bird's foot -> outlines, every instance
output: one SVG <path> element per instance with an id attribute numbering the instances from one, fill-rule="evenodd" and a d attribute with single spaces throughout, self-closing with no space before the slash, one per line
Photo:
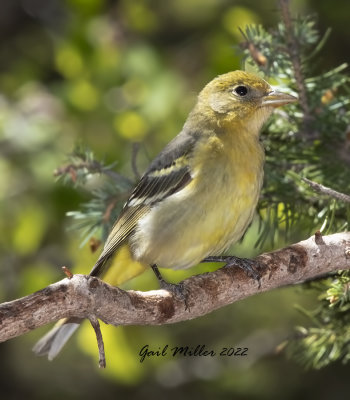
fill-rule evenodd
<path id="1" fill-rule="evenodd" d="M 167 282 L 160 273 L 157 266 L 156 265 L 152 265 L 151 267 L 156 276 L 161 288 L 168 291 L 173 294 L 185 304 L 185 310 L 189 309 L 188 302 L 188 293 L 182 282 L 178 284 L 175 284 Z"/>
<path id="2" fill-rule="evenodd" d="M 161 288 L 168 291 L 183 302 L 185 306 L 185 309 L 187 310 L 189 309 L 188 300 L 188 293 L 183 284 L 182 283 L 176 284 L 171 283 L 164 281 L 160 284 Z"/>
<path id="3" fill-rule="evenodd" d="M 252 278 L 258 282 L 258 287 L 261 288 L 261 275 L 257 268 L 258 263 L 253 260 L 245 258 L 241 258 L 233 256 L 212 256 L 204 259 L 202 262 L 226 262 L 225 267 L 238 267 L 242 269 L 247 275 Z"/>

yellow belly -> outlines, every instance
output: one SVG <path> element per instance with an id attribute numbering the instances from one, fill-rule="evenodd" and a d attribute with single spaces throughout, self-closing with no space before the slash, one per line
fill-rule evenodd
<path id="1" fill-rule="evenodd" d="M 232 162 L 227 162 L 226 156 L 232 159 L 232 154 L 224 154 L 221 158 L 215 157 L 206 161 L 206 165 L 199 165 L 191 183 L 183 189 L 154 206 L 148 214 L 139 221 L 135 232 L 130 240 L 132 252 L 135 258 L 143 263 L 154 264 L 164 268 L 181 269 L 193 266 L 209 255 L 220 255 L 232 244 L 241 238 L 253 216 L 260 192 L 263 174 L 263 154 L 259 144 L 255 144 L 259 147 L 258 157 L 254 159 L 247 158 L 247 154 L 235 154 Z"/>

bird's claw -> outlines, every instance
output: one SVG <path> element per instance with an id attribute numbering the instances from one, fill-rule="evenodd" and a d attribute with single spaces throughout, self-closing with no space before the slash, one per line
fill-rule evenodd
<path id="1" fill-rule="evenodd" d="M 242 269 L 247 275 L 247 276 L 252 278 L 258 282 L 258 286 L 260 289 L 261 285 L 261 275 L 256 266 L 257 265 L 256 261 L 251 260 L 249 259 L 236 257 L 232 256 L 232 257 L 227 258 L 225 267 L 238 267 Z"/>
<path id="2" fill-rule="evenodd" d="M 163 279 L 160 283 L 161 288 L 170 292 L 171 293 L 185 304 L 185 309 L 189 311 L 188 298 L 188 293 L 185 287 L 182 282 L 175 284 L 167 282 Z"/>
<path id="3" fill-rule="evenodd" d="M 203 262 L 224 262 L 226 267 L 238 267 L 245 271 L 247 275 L 252 278 L 258 282 L 258 287 L 261 288 L 261 275 L 257 268 L 258 262 L 249 259 L 232 256 L 210 256 L 201 261 Z"/>
<path id="4" fill-rule="evenodd" d="M 151 267 L 156 276 L 157 279 L 161 288 L 168 291 L 173 294 L 182 301 L 185 305 L 185 309 L 188 310 L 189 308 L 187 300 L 188 296 L 188 293 L 181 281 L 179 284 L 173 284 L 166 281 L 161 274 L 157 266 L 158 265 L 152 264 Z"/>

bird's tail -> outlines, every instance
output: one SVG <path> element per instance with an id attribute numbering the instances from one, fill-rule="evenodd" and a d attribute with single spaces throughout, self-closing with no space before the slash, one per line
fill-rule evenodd
<path id="1" fill-rule="evenodd" d="M 122 245 L 110 260 L 101 258 L 97 262 L 89 275 L 99 276 L 103 275 L 103 279 L 108 283 L 115 286 L 118 286 L 142 273 L 148 266 L 132 259 L 129 247 L 126 245 Z M 66 343 L 79 326 L 83 320 L 78 318 L 66 318 L 57 322 L 55 326 L 34 345 L 33 350 L 38 356 L 48 355 L 48 359 L 51 360 L 56 357 Z"/>
<path id="2" fill-rule="evenodd" d="M 83 320 L 76 318 L 66 318 L 57 322 L 53 328 L 35 344 L 32 350 L 34 351 L 36 355 L 41 356 L 47 355 L 50 361 L 54 359 L 61 350 L 65 344 L 80 325 Z"/>

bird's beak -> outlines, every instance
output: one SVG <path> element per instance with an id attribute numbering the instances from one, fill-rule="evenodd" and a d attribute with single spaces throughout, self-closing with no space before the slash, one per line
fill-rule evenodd
<path id="1" fill-rule="evenodd" d="M 272 91 L 262 98 L 262 106 L 266 106 L 277 107 L 285 105 L 294 102 L 296 102 L 298 99 L 294 96 L 278 91 L 274 90 Z"/>

